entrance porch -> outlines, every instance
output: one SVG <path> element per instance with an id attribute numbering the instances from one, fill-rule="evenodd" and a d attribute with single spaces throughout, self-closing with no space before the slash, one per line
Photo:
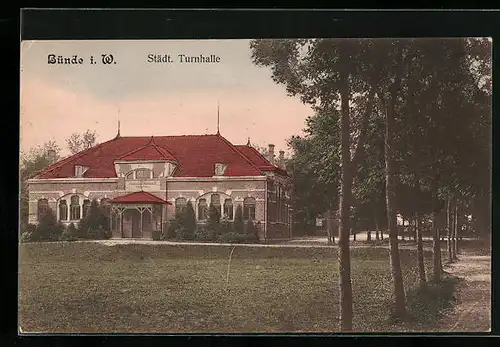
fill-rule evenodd
<path id="1" fill-rule="evenodd" d="M 137 192 L 118 197 L 111 201 L 110 230 L 111 228 L 113 238 L 126 238 L 153 239 L 155 235 L 161 236 L 164 216 L 164 206 L 167 202 L 147 192 Z"/>

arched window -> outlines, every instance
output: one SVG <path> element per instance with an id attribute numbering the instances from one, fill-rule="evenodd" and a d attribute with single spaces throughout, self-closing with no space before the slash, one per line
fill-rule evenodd
<path id="1" fill-rule="evenodd" d="M 59 220 L 64 221 L 68 220 L 68 208 L 66 200 L 61 200 L 59 203 Z"/>
<path id="2" fill-rule="evenodd" d="M 86 199 L 83 202 L 83 215 L 82 215 L 84 219 L 88 214 L 90 209 L 90 204 L 91 204 L 90 200 Z"/>
<path id="3" fill-rule="evenodd" d="M 142 180 L 149 179 L 151 178 L 151 174 L 152 170 L 144 168 L 140 168 L 142 169 L 138 169 L 134 172 L 136 172 L 136 179 Z"/>
<path id="4" fill-rule="evenodd" d="M 39 199 L 37 208 L 38 220 L 40 220 L 42 216 L 48 212 L 49 207 L 48 200 L 46 199 Z"/>
<path id="5" fill-rule="evenodd" d="M 187 203 L 186 199 L 182 197 L 180 197 L 175 200 L 175 211 L 176 215 L 180 214 L 181 213 L 185 210 Z"/>
<path id="6" fill-rule="evenodd" d="M 73 195 L 71 198 L 70 209 L 70 219 L 73 220 L 79 220 L 80 218 L 80 209 L 79 198 L 77 195 Z"/>
<path id="7" fill-rule="evenodd" d="M 244 199 L 243 208 L 243 216 L 244 220 L 250 220 L 248 219 L 254 220 L 255 218 L 255 198 L 248 197 Z"/>
<path id="8" fill-rule="evenodd" d="M 125 177 L 127 179 L 133 179 L 134 177 L 134 171 L 132 171 L 128 173 Z"/>
<path id="9" fill-rule="evenodd" d="M 208 208 L 206 200 L 206 199 L 199 199 L 198 206 L 198 220 L 207 220 Z"/>
<path id="10" fill-rule="evenodd" d="M 229 219 L 230 220 L 234 219 L 233 218 L 233 204 L 231 199 L 225 199 L 224 204 L 224 217 Z"/>
<path id="11" fill-rule="evenodd" d="M 215 206 L 216 208 L 216 209 L 220 211 L 221 202 L 219 194 L 212 194 L 211 197 L 211 204 Z"/>

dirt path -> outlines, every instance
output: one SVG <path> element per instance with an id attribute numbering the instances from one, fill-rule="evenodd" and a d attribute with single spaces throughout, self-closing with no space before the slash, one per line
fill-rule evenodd
<path id="1" fill-rule="evenodd" d="M 459 256 L 459 261 L 448 265 L 444 266 L 444 270 L 449 273 L 464 279 L 459 285 L 457 294 L 458 302 L 453 312 L 443 317 L 436 331 L 445 332 L 487 332 L 491 331 L 491 253 L 484 250 L 473 249 L 471 250 L 463 250 Z"/>

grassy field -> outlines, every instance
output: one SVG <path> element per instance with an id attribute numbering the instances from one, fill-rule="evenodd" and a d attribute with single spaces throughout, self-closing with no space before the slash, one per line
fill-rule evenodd
<path id="1" fill-rule="evenodd" d="M 336 249 L 236 247 L 232 257 L 229 278 L 227 282 L 228 259 L 232 246 L 122 245 L 108 246 L 94 243 L 44 243 L 40 244 L 21 244 L 19 276 L 19 320 L 23 332 L 147 332 L 158 333 L 181 332 L 322 332 L 337 331 L 338 303 L 338 266 Z M 405 326 L 392 326 L 388 319 L 390 312 L 392 287 L 388 252 L 385 248 L 352 250 L 352 274 L 354 301 L 354 329 L 359 332 L 388 331 L 406 331 Z M 401 250 L 405 288 L 413 288 L 417 282 L 415 252 L 408 250 Z"/>

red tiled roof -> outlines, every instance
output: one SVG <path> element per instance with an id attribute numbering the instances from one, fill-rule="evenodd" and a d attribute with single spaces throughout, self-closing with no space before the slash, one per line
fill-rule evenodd
<path id="1" fill-rule="evenodd" d="M 143 146 L 121 156 L 117 159 L 125 161 L 144 160 L 157 160 L 176 161 L 175 157 L 165 149 L 158 146 L 153 142 L 153 137 L 147 145 Z"/>
<path id="2" fill-rule="evenodd" d="M 135 192 L 125 195 L 116 197 L 110 201 L 113 203 L 143 203 L 166 204 L 172 204 L 148 192 L 141 191 L 139 192 Z"/>
<path id="3" fill-rule="evenodd" d="M 129 160 L 137 160 L 151 158 L 167 157 L 171 156 L 177 163 L 177 167 L 173 176 L 180 177 L 214 177 L 215 163 L 227 164 L 225 176 L 262 176 L 262 172 L 256 164 L 222 136 L 218 135 L 186 135 L 184 136 L 155 136 L 153 141 L 151 137 L 118 137 L 66 158 L 59 162 L 40 172 L 37 178 L 63 178 L 74 177 L 74 165 L 81 165 L 89 167 L 83 176 L 90 178 L 105 178 L 116 177 L 114 162 L 121 157 L 134 158 Z"/>
<path id="4" fill-rule="evenodd" d="M 260 153 L 253 147 L 248 145 L 236 145 L 235 147 L 255 164 L 260 169 L 264 171 L 275 171 L 283 175 L 288 176 L 288 173 L 284 170 L 276 166 L 271 163 Z"/>

